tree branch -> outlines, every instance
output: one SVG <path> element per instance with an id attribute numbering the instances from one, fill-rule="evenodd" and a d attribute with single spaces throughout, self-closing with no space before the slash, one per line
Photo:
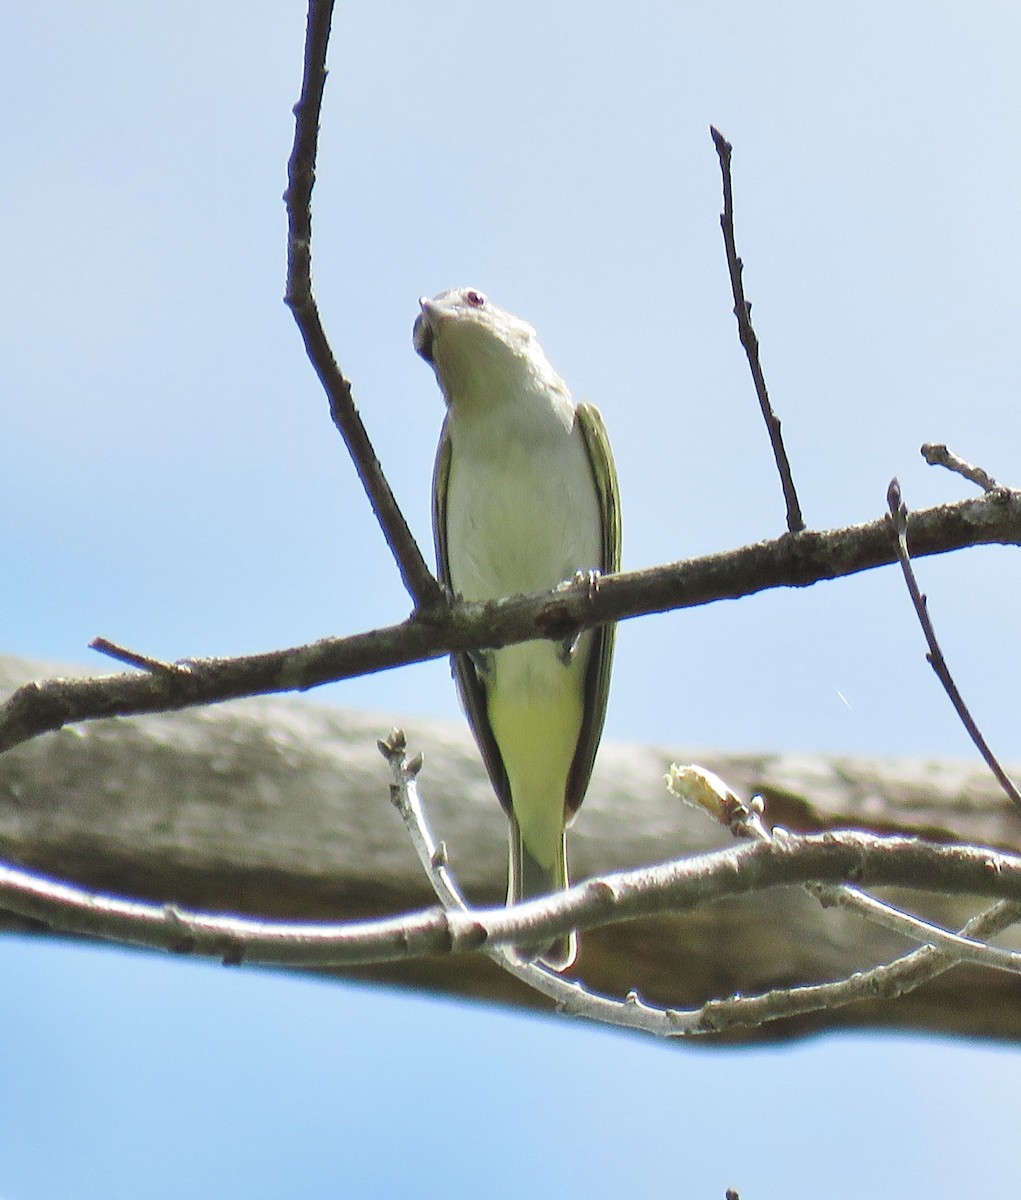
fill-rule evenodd
<path id="1" fill-rule="evenodd" d="M 962 476 L 988 492 L 999 490 L 1002 486 L 983 469 L 967 462 L 953 452 L 944 443 L 924 443 L 921 448 L 922 455 L 929 465 L 940 465 Z"/>
<path id="2" fill-rule="evenodd" d="M 882 901 L 856 887 L 824 885 L 814 882 L 805 887 L 826 909 L 837 904 L 847 911 L 905 937 L 944 951 L 954 961 L 966 961 L 1014 973 L 1021 973 L 1021 954 L 991 947 L 964 934 L 953 933 Z M 770 843 L 790 836 L 783 827 L 768 828 L 764 820 L 765 806 L 760 795 L 746 803 L 716 774 L 694 764 L 682 766 L 672 764 L 667 776 L 667 785 L 670 791 L 723 825 L 736 837 Z"/>
<path id="3" fill-rule="evenodd" d="M 563 893 L 505 908 L 414 912 L 397 917 L 343 924 L 278 922 L 192 911 L 173 905 L 157 905 L 103 895 L 0 863 L 0 906 L 22 917 L 43 922 L 58 930 L 135 945 L 253 964 L 326 967 L 475 952 L 485 945 L 512 945 L 667 913 L 682 913 L 707 904 L 785 886 L 811 883 L 887 886 L 1021 902 L 1021 857 L 968 845 L 945 845 L 910 838 L 884 837 L 852 831 L 831 832 L 755 843 L 589 880 Z"/>
<path id="4" fill-rule="evenodd" d="M 597 590 L 581 584 L 546 592 L 483 603 L 454 603 L 447 609 L 422 612 L 400 624 L 342 638 L 327 638 L 312 644 L 239 658 L 190 660 L 178 664 L 180 670 L 31 683 L 17 690 L 0 709 L 0 751 L 70 723 L 107 717 L 167 711 L 265 693 L 298 690 L 463 651 L 503 646 L 538 638 L 559 639 L 595 625 L 651 613 L 698 606 L 778 587 L 801 587 L 893 563 L 897 556 L 885 518 L 865 524 L 824 532 L 810 531 L 692 560 L 603 577 Z M 996 491 L 983 497 L 915 512 L 908 519 L 908 542 L 915 557 L 984 544 L 1021 544 L 1021 492 Z"/>
<path id="5" fill-rule="evenodd" d="M 1021 812 L 1021 794 L 992 751 L 971 714 L 954 680 L 944 657 L 929 616 L 926 597 L 922 594 L 915 576 L 907 543 L 908 510 L 902 499 L 899 481 L 895 479 L 890 482 L 887 496 L 898 559 L 912 603 L 929 649 L 926 658 L 944 689 L 969 736 L 1011 802 Z"/>
<path id="6" fill-rule="evenodd" d="M 372 507 L 396 561 L 404 583 L 419 610 L 442 603 L 444 591 L 430 571 L 387 482 L 356 407 L 350 385 L 336 361 L 325 332 L 313 292 L 311 274 L 311 197 L 314 184 L 320 114 L 327 73 L 325 64 L 334 0 L 312 0 L 309 6 L 301 97 L 295 107 L 295 138 L 288 166 L 288 187 L 284 197 L 288 220 L 287 279 L 284 301 L 290 307 L 305 344 L 307 354 L 329 398 L 331 416 L 345 442 Z"/>
<path id="7" fill-rule="evenodd" d="M 781 481 L 787 510 L 788 532 L 799 533 L 805 527 L 781 431 L 781 423 L 774 413 L 768 394 L 760 359 L 758 340 L 751 321 L 751 304 L 745 297 L 743 285 L 743 262 L 737 253 L 733 214 L 733 190 L 731 168 L 732 146 L 714 126 L 710 130 L 721 166 L 724 202 L 724 210 L 720 217 L 731 284 L 740 342 L 745 351 Z"/>
<path id="8" fill-rule="evenodd" d="M 1021 953 L 995 948 L 976 938 L 980 930 L 997 933 L 1021 918 L 1021 904 L 1001 902 L 968 923 L 958 935 L 880 901 L 854 886 L 811 883 L 805 887 L 826 908 L 834 903 L 922 944 L 927 954 L 918 951 L 864 973 L 859 971 L 834 983 L 775 989 L 761 996 L 735 996 L 723 1001 L 711 1000 L 698 1009 L 686 1011 L 647 1005 L 633 989 L 622 1000 L 599 995 L 583 984 L 532 963 L 524 963 L 506 947 L 487 944 L 480 947 L 504 969 L 568 1013 L 615 1026 L 666 1037 L 687 1036 L 760 1025 L 821 1010 L 828 1011 L 869 998 L 879 986 L 905 994 L 962 961 L 1016 974 L 1021 973 Z M 421 753 L 407 761 L 405 733 L 397 728 L 378 746 L 392 769 L 391 795 L 435 893 L 445 911 L 468 912 L 468 906 L 448 867 L 445 848 L 435 842 L 419 799 L 416 778 L 422 765 Z M 746 803 L 718 776 L 700 767 L 672 765 L 668 777 L 669 790 L 727 827 L 735 836 L 767 843 L 788 840 L 786 831 L 767 829 L 762 819 L 764 806 L 759 796 Z"/>
<path id="9" fill-rule="evenodd" d="M 385 800 L 386 777 L 375 739 L 396 720 L 275 697 L 171 714 L 92 723 L 14 748 L 0 763 L 0 858 L 103 894 L 121 894 L 189 910 L 330 923 L 422 910 L 435 900 L 403 830 Z M 589 988 L 610 998 L 608 1012 L 633 988 L 651 1005 L 698 1011 L 708 997 L 750 996 L 808 981 L 839 979 L 905 953 L 910 941 L 818 902 L 792 886 L 673 916 L 668 914 L 590 931 L 582 939 L 580 971 Z M 1019 843 L 1021 822 L 982 764 L 794 755 L 721 755 L 702 752 L 698 758 L 746 796 L 764 795 L 770 820 L 800 834 L 850 826 L 946 841 L 1013 847 Z M 572 864 L 578 880 L 714 848 L 729 836 L 712 822 L 693 818 L 663 786 L 663 777 L 678 748 L 662 749 L 604 742 L 582 814 L 572 833 Z M 464 723 L 416 719 L 413 737 L 429 759 L 429 821 L 471 905 L 501 904 L 506 824 Z M 963 965 L 891 1005 L 871 999 L 837 1011 L 810 1011 L 733 1037 L 776 1038 L 823 1028 L 881 1026 L 1021 1040 L 1021 1019 L 1013 977 Z M 549 1003 L 481 954 L 344 967 L 343 975 L 535 1008 Z M 960 929 L 976 911 L 970 900 L 920 895 L 912 911 L 944 929 Z M 43 672 L 38 665 L 0 658 L 0 690 Z M 0 912 L 0 930 L 43 932 L 39 922 Z M 1009 930 L 1002 945 L 1021 950 L 1021 930 Z"/>
<path id="10" fill-rule="evenodd" d="M 960 957 L 930 945 L 925 945 L 899 958 L 866 971 L 856 971 L 848 978 L 829 983 L 813 984 L 786 989 L 775 989 L 757 996 L 737 996 L 724 1000 L 711 1000 L 699 1011 L 700 1032 L 725 1032 L 739 1027 L 750 1028 L 767 1021 L 787 1020 L 817 1012 L 831 1012 L 846 1005 L 870 1001 L 899 999 L 960 963 Z M 999 902 L 964 925 L 960 936 L 984 941 L 1021 920 L 1021 906 L 1013 902 Z"/>

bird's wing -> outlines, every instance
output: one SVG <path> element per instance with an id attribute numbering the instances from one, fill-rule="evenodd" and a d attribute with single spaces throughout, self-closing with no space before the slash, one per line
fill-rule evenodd
<path id="1" fill-rule="evenodd" d="M 480 751 L 493 786 L 502 806 L 508 814 L 512 812 L 510 786 L 505 766 L 489 720 L 486 690 L 475 663 L 469 654 L 455 654 L 451 656 L 452 671 L 466 716 Z M 447 541 L 447 496 L 450 470 L 451 442 L 446 421 L 440 438 L 433 478 L 433 522 L 438 574 L 441 582 L 451 590 Z"/>
<path id="2" fill-rule="evenodd" d="M 584 797 L 591 774 L 605 719 L 616 630 L 614 623 L 596 628 L 594 632 L 585 678 L 583 720 L 565 791 L 565 814 L 568 818 L 576 812 Z M 620 565 L 621 543 L 621 523 L 618 482 L 607 432 L 598 408 L 582 402 L 577 407 L 576 419 L 585 443 L 598 494 L 602 521 L 602 559 L 597 568 L 604 574 L 618 572 Z"/>

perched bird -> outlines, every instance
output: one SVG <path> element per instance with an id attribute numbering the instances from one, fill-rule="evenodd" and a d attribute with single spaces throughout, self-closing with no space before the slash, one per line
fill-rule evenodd
<path id="1" fill-rule="evenodd" d="M 620 530 L 618 483 L 604 424 L 596 407 L 576 403 L 546 357 L 531 326 L 497 307 L 481 291 L 462 287 L 421 301 L 413 336 L 415 349 L 434 369 L 447 406 L 432 483 L 434 531 L 440 579 L 457 595 L 474 602 L 552 588 L 577 576 L 619 570 Z M 583 801 L 604 723 L 615 631 L 611 625 L 584 632 L 567 642 L 537 641 L 453 657 L 453 670 L 465 711 L 498 797 L 510 820 L 509 904 L 568 887 L 565 829 Z M 538 950 L 543 962 L 557 970 L 567 970 L 577 953 L 573 934 Z"/>

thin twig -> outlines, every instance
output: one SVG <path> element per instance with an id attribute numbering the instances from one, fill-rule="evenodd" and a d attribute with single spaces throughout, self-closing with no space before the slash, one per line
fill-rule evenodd
<path id="1" fill-rule="evenodd" d="M 19 688 L 0 707 L 0 752 L 39 735 L 79 721 L 168 711 L 262 694 L 298 690 L 459 652 L 509 645 L 540 637 L 562 639 L 598 624 L 737 598 L 775 587 L 801 587 L 897 562 L 886 518 L 832 531 L 809 531 L 697 559 L 604 577 L 595 593 L 586 584 L 487 603 L 457 603 L 439 617 L 434 611 L 391 626 L 305 645 L 230 659 L 187 659 L 187 670 L 171 673 L 38 681 Z M 910 514 L 912 552 L 916 557 L 984 544 L 1021 544 L 1021 492 L 1003 492 Z"/>
<path id="2" fill-rule="evenodd" d="M 334 0 L 310 0 L 309 6 L 301 97 L 295 107 L 295 138 L 288 166 L 288 187 L 284 197 L 288 220 L 288 246 L 285 303 L 290 307 L 303 338 L 308 356 L 329 398 L 331 416 L 344 439 L 376 517 L 390 546 L 406 588 L 418 608 L 429 608 L 443 601 L 443 591 L 428 567 L 387 482 L 356 407 L 349 384 L 336 361 L 322 324 L 312 287 L 311 270 L 311 197 L 314 184 L 320 114 L 327 72 L 325 64 Z"/>
<path id="3" fill-rule="evenodd" d="M 445 909 L 467 911 L 468 906 L 448 864 L 445 844 L 435 841 L 421 805 L 416 780 L 423 763 L 423 755 L 417 754 L 410 761 L 405 756 L 406 738 L 403 730 L 394 728 L 387 739 L 378 741 L 377 746 L 391 768 L 394 781 L 391 787 L 391 800 L 401 816 L 414 848 L 437 897 Z"/>
<path id="4" fill-rule="evenodd" d="M 753 1027 L 769 1020 L 792 1018 L 823 1010 L 828 1011 L 861 1001 L 892 1000 L 906 994 L 957 965 L 962 960 L 954 953 L 948 953 L 927 944 L 889 962 L 838 981 L 770 991 L 754 996 L 744 996 L 709 1002 L 700 1013 L 704 1032 L 721 1032 L 737 1027 Z M 1021 920 L 1021 905 L 1009 902 L 999 902 L 967 922 L 960 931 L 960 936 L 972 940 L 986 940 Z"/>
<path id="5" fill-rule="evenodd" d="M 733 194 L 731 168 L 732 146 L 714 126 L 710 130 L 720 161 L 723 183 L 724 208 L 720 218 L 741 345 L 745 350 L 763 417 L 766 424 L 782 486 L 787 510 L 787 526 L 791 533 L 801 532 L 805 526 L 781 432 L 781 423 L 774 413 L 769 398 L 760 360 L 758 339 L 751 322 L 751 303 L 745 299 L 743 284 L 743 260 L 737 255 L 733 215 Z"/>
<path id="6" fill-rule="evenodd" d="M 890 909 L 890 914 L 904 918 L 899 922 L 884 921 L 906 936 L 929 942 L 924 947 L 890 963 L 837 982 L 773 990 L 765 994 L 711 1001 L 696 1010 L 681 1010 L 647 1005 L 634 991 L 621 1000 L 599 995 L 581 983 L 520 961 L 502 946 L 482 944 L 478 947 L 535 990 L 551 999 L 561 1011 L 590 1020 L 667 1037 L 702 1035 L 740 1026 L 751 1027 L 779 1019 L 875 998 L 880 994 L 901 995 L 964 960 L 1017 974 L 1021 973 L 1021 954 L 991 947 L 980 941 L 1021 918 L 1021 904 L 1001 902 L 970 922 L 957 934 Z M 445 910 L 468 914 L 462 894 L 447 869 L 444 855 L 433 839 L 415 784 L 422 759 L 405 760 L 406 742 L 402 731 L 396 730 L 379 745 L 393 772 L 392 798 L 401 813 L 420 860 Z M 801 839 L 777 838 L 763 827 L 761 802 L 744 803 L 722 780 L 701 768 L 670 768 L 671 789 L 727 825 L 737 836 L 778 848 Z M 609 889 L 618 895 L 622 876 L 590 881 L 585 887 Z M 830 893 L 846 889 L 825 884 Z M 477 928 L 484 933 L 483 913 Z M 534 906 L 516 906 L 515 913 Z"/>
<path id="7" fill-rule="evenodd" d="M 151 673 L 165 673 L 169 674 L 188 673 L 188 668 L 186 664 L 171 663 L 125 648 L 103 637 L 96 637 L 89 642 L 89 648 L 94 650 L 126 665 L 133 666 Z"/>
<path id="8" fill-rule="evenodd" d="M 960 475 L 974 483 L 988 493 L 1002 490 L 1001 485 L 984 470 L 965 461 L 953 452 L 944 444 L 925 443 L 921 447 L 921 454 L 929 465 L 940 465 Z"/>
<path id="9" fill-rule="evenodd" d="M 956 953 L 936 949 L 929 943 L 893 961 L 834 982 L 773 989 L 764 993 L 710 1000 L 696 1009 L 679 1009 L 650 1005 L 633 992 L 622 1000 L 596 994 L 582 984 L 545 971 L 529 977 L 522 972 L 514 971 L 531 987 L 553 1000 L 560 1010 L 582 1018 L 664 1037 L 686 1037 L 722 1033 L 732 1029 L 757 1027 L 770 1022 L 879 999 L 893 999 L 904 995 L 962 962 Z M 994 935 L 1021 919 L 1021 904 L 1001 901 L 967 923 L 957 936 L 972 941 Z M 1017 973 L 1017 964 L 1005 968 Z M 987 958 L 982 965 L 993 965 Z M 956 936 L 942 930 L 947 937 Z"/>
<path id="10" fill-rule="evenodd" d="M 939 679 L 966 730 L 993 774 L 1013 804 L 1021 811 L 1021 794 L 999 763 L 971 715 L 945 661 L 928 614 L 926 597 L 921 593 L 913 569 L 907 538 L 908 509 L 902 498 L 899 482 L 895 477 L 889 485 L 887 496 L 891 524 L 894 531 L 897 555 L 913 605 L 929 649 L 926 658 Z"/>
<path id="11" fill-rule="evenodd" d="M 419 797 L 416 780 L 422 762 L 420 754 L 409 762 L 405 757 L 406 739 L 403 730 L 393 729 L 388 739 L 379 741 L 378 746 L 392 771 L 391 799 L 401 816 L 417 856 L 436 895 L 446 912 L 468 913 L 470 909 L 447 864 L 444 845 L 436 843 Z M 590 991 L 584 984 L 547 969 L 536 962 L 526 961 L 502 946 L 482 944 L 479 948 L 505 970 L 539 993 L 552 1000 L 561 1011 L 603 1023 L 638 1029 L 654 1033 L 663 1032 L 658 1027 L 635 1024 L 636 1009 L 631 1003 L 600 996 Z M 678 1032 L 677 1022 L 670 1022 L 671 1032 Z"/>
<path id="12" fill-rule="evenodd" d="M 1021 920 L 1021 904 L 1001 901 L 968 921 L 956 935 L 910 916 L 850 886 L 809 883 L 805 888 L 825 902 L 833 899 L 852 910 L 909 937 L 938 935 L 928 943 L 896 959 L 838 981 L 771 990 L 763 994 L 709 1001 L 702 1009 L 688 1013 L 653 1008 L 635 1000 L 629 1017 L 639 1015 L 644 1028 L 670 1036 L 686 1033 L 722 1032 L 738 1027 L 755 1027 L 774 1020 L 788 1019 L 818 1011 L 829 1011 L 857 1002 L 899 998 L 965 960 L 1017 972 L 1017 955 L 986 945 L 989 938 Z M 753 797 L 751 803 L 744 802 L 724 781 L 702 767 L 673 765 L 667 778 L 670 789 L 742 838 L 767 842 L 777 834 L 765 828 L 761 798 Z"/>
<path id="13" fill-rule="evenodd" d="M 1021 953 L 990 947 L 960 934 L 956 934 L 874 897 L 854 886 L 821 884 L 810 881 L 804 888 L 826 907 L 839 906 L 856 915 L 911 940 L 928 944 L 961 961 L 966 961 L 1015 973 L 1021 973 Z M 716 774 L 693 764 L 682 766 L 673 763 L 666 778 L 669 790 L 722 824 L 736 837 L 766 843 L 783 843 L 792 836 L 785 830 L 768 827 L 763 819 L 765 807 L 762 797 L 755 796 L 748 804 Z"/>
<path id="14" fill-rule="evenodd" d="M 436 895 L 445 911 L 469 915 L 471 910 L 448 865 L 445 844 L 435 842 L 418 793 L 417 779 L 423 760 L 420 753 L 408 760 L 405 754 L 407 746 L 404 730 L 394 728 L 387 739 L 376 743 L 392 771 L 391 800 L 401 816 L 417 856 Z M 561 976 L 544 968 L 537 963 L 522 960 L 516 953 L 501 945 L 486 945 L 480 942 L 479 948 L 508 972 L 544 992 L 543 977 L 560 980 Z"/>

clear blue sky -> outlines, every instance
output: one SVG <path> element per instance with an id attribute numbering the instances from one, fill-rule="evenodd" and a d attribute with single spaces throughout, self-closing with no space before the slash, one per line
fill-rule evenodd
<path id="1" fill-rule="evenodd" d="M 777 535 L 784 528 L 781 494 L 735 330 L 718 226 L 719 175 L 708 123 L 734 141 L 738 236 L 767 374 L 810 525 L 824 528 L 878 517 L 894 473 L 914 508 L 971 494 L 964 482 L 923 465 L 917 446 L 943 440 L 1008 483 L 1021 483 L 1016 355 L 1021 175 L 1021 14 L 1015 5 L 752 3 L 436 3 L 338 4 L 315 201 L 315 280 L 325 319 L 382 461 L 415 532 L 429 545 L 429 481 L 442 404 L 431 374 L 410 349 L 417 296 L 470 282 L 536 325 L 558 371 L 606 416 L 622 480 L 626 566 L 645 566 Z M 300 78 L 304 4 L 55 4 L 11 10 L 0 52 L 4 162 L 0 479 L 3 651 L 104 670 L 85 645 L 97 633 L 165 658 L 255 651 L 400 620 L 408 606 L 283 303 L 285 166 Z M 373 1195 L 721 1195 L 732 1184 L 749 1200 L 805 1195 L 980 1195 L 1016 1175 L 1009 1154 L 1021 1109 L 1009 1081 L 1015 1051 L 893 1038 L 829 1038 L 782 1050 L 696 1053 L 557 1022 L 360 989 L 9 939 L 0 942 L 0 1200 Z M 670 745 L 683 758 L 703 747 L 970 756 L 971 749 L 931 676 L 899 577 L 887 570 L 841 583 L 629 623 L 622 628 L 607 736 Z M 924 562 L 920 575 L 948 655 L 986 733 L 1005 759 L 1021 760 L 1016 707 L 1017 553 L 1002 548 Z M 446 666 L 431 664 L 325 689 L 312 699 L 398 715 L 414 740 L 415 716 L 458 716 Z M 970 1162 L 946 1161 L 948 1139 L 983 1148 Z"/>

